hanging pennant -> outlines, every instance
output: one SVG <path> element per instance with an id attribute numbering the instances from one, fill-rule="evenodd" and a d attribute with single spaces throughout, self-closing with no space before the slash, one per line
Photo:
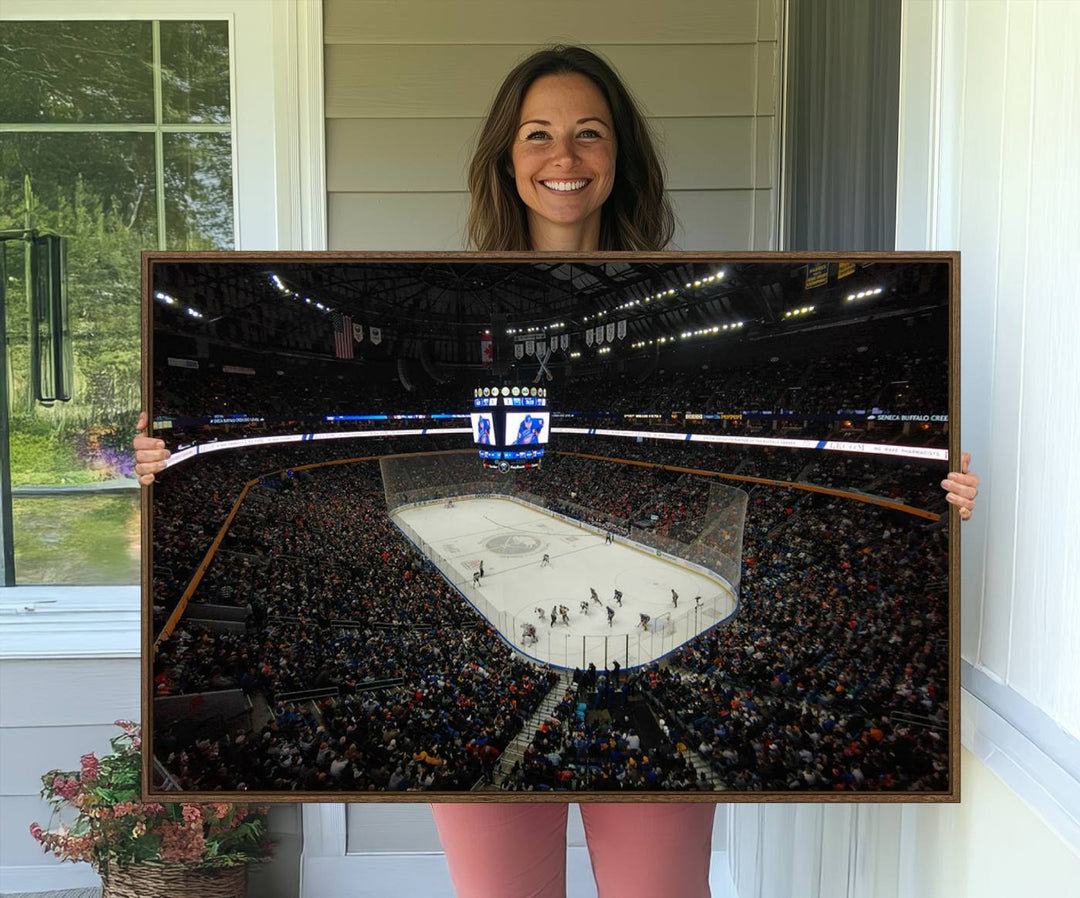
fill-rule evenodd
<path id="1" fill-rule="evenodd" d="M 617 334 L 619 339 L 622 340 L 626 338 L 627 332 L 627 321 L 624 319 L 618 322 Z"/>
<path id="2" fill-rule="evenodd" d="M 550 352 L 555 352 L 558 348 L 558 336 L 552 336 L 549 342 Z"/>
<path id="3" fill-rule="evenodd" d="M 481 344 L 481 361 L 484 366 L 490 366 L 493 362 L 493 340 L 490 334 L 482 335 Z"/>
<path id="4" fill-rule="evenodd" d="M 353 325 L 353 337 L 355 342 L 362 342 L 364 337 L 363 326 L 362 324 L 354 322 Z"/>
<path id="5" fill-rule="evenodd" d="M 607 324 L 606 333 L 606 338 L 608 343 L 613 343 L 615 339 L 616 326 L 614 322 Z"/>
<path id="6" fill-rule="evenodd" d="M 585 333 L 585 338 L 587 346 L 592 347 L 594 340 L 594 332 L 592 328 L 589 328 Z"/>
<path id="7" fill-rule="evenodd" d="M 535 339 L 528 339 L 525 343 L 525 351 L 527 355 L 531 356 L 535 355 L 536 349 L 536 343 Z"/>
<path id="8" fill-rule="evenodd" d="M 382 339 L 381 328 L 369 326 L 369 333 L 370 339 L 373 345 L 379 345 Z"/>
<path id="9" fill-rule="evenodd" d="M 515 358 L 519 360 L 523 359 L 524 353 L 524 344 L 519 342 L 514 344 L 514 350 Z"/>
<path id="10" fill-rule="evenodd" d="M 596 327 L 595 337 L 597 344 L 601 344 L 604 342 L 605 334 L 605 330 L 604 325 L 600 325 Z"/>
<path id="11" fill-rule="evenodd" d="M 569 342 L 569 334 L 563 334 L 559 337 L 560 343 L 560 348 L 564 351 L 568 350 Z"/>

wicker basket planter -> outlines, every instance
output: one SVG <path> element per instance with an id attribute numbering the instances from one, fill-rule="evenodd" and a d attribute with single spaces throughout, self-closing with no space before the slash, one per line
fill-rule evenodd
<path id="1" fill-rule="evenodd" d="M 247 867 L 243 865 L 212 870 L 201 870 L 181 864 L 163 864 L 139 863 L 124 869 L 114 868 L 102 876 L 102 898 L 246 898 Z"/>

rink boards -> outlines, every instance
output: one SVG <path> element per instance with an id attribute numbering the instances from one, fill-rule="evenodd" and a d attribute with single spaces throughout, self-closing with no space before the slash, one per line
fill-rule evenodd
<path id="1" fill-rule="evenodd" d="M 607 545 L 604 531 L 510 496 L 458 497 L 450 509 L 443 501 L 402 507 L 390 516 L 403 532 L 461 593 L 517 650 L 539 661 L 571 668 L 591 663 L 605 666 L 616 658 L 625 668 L 655 660 L 734 613 L 738 603 L 728 583 L 716 573 L 701 566 L 618 536 Z M 560 604 L 569 608 L 568 624 L 557 613 L 555 625 L 551 625 L 551 608 Z M 537 642 L 523 642 L 524 624 L 535 626 Z M 649 631 L 640 627 L 641 613 L 651 616 Z M 485 574 L 477 586 L 473 580 L 482 560 Z M 609 627 L 605 606 L 612 606 L 616 614 Z M 612 597 L 616 588 L 623 592 L 621 608 Z M 596 589 L 601 604 L 590 599 L 590 589 Z M 677 608 L 672 601 L 672 589 L 679 595 Z M 541 564 L 544 554 L 550 555 L 550 564 Z M 588 602 L 588 613 L 582 612 L 581 603 Z"/>

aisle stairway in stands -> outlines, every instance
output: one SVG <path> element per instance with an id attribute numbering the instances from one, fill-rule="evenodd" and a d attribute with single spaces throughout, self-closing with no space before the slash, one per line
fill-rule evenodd
<path id="1" fill-rule="evenodd" d="M 554 715 L 555 710 L 562 701 L 572 682 L 572 672 L 564 671 L 561 677 L 541 703 L 537 710 L 526 722 L 522 730 L 504 751 L 496 768 L 492 783 L 477 783 L 473 791 L 501 791 L 501 787 L 515 763 L 523 760 L 525 749 L 536 733 L 538 727 L 546 719 Z M 657 720 L 656 709 L 643 699 L 631 699 L 627 709 L 644 745 L 655 745 L 664 739 Z M 723 790 L 722 783 L 707 761 L 696 751 L 696 745 L 688 744 L 687 756 L 699 778 L 703 775 L 712 789 Z"/>
<path id="2" fill-rule="evenodd" d="M 511 741 L 501 756 L 494 775 L 494 784 L 477 783 L 473 791 L 501 791 L 501 786 L 515 763 L 524 759 L 524 751 L 536 733 L 538 726 L 546 719 L 554 715 L 554 711 L 561 702 L 572 682 L 572 671 L 563 671 L 559 680 L 544 698 L 534 714 L 526 720 L 521 732 Z"/>

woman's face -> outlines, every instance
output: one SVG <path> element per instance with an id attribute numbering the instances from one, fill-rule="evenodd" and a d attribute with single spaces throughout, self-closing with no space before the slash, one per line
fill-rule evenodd
<path id="1" fill-rule="evenodd" d="M 527 90 L 519 114 L 519 123 L 511 149 L 511 168 L 518 192 L 527 209 L 530 241 L 534 250 L 594 250 L 598 249 L 602 207 L 613 187 L 617 149 L 612 115 L 601 92 L 590 79 L 577 73 L 542 76 Z"/>

